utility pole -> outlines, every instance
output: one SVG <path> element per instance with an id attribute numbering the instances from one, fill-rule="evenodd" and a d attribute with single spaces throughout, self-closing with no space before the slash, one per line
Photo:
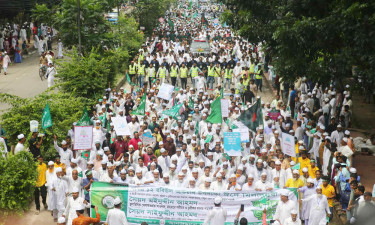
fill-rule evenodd
<path id="1" fill-rule="evenodd" d="M 78 16 L 77 18 L 78 26 L 78 50 L 80 56 L 81 54 L 81 23 L 80 18 L 81 20 L 80 16 L 81 18 L 80 11 L 80 0 L 77 0 L 77 4 L 78 14 L 77 12 Z"/>

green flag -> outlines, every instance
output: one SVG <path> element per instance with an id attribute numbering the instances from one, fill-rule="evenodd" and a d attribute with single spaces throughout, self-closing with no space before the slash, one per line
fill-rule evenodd
<path id="1" fill-rule="evenodd" d="M 180 114 L 180 112 L 179 112 L 181 108 L 183 105 L 183 103 L 176 105 L 169 109 L 162 112 L 163 115 L 172 116 L 172 118 L 176 119 L 177 121 L 177 118 Z"/>
<path id="2" fill-rule="evenodd" d="M 127 78 L 127 82 L 131 85 L 131 80 L 129 74 L 128 73 L 126 74 Z"/>
<path id="3" fill-rule="evenodd" d="M 189 101 L 188 106 L 189 108 L 194 110 L 194 102 L 191 97 L 189 97 Z"/>
<path id="4" fill-rule="evenodd" d="M 301 168 L 300 163 L 298 163 L 292 167 L 292 170 L 300 170 L 300 166 Z"/>
<path id="5" fill-rule="evenodd" d="M 44 130 L 49 127 L 53 127 L 51 126 L 53 125 L 50 112 L 49 103 L 47 103 L 44 109 L 42 116 L 42 121 L 41 126 L 43 130 Z"/>
<path id="6" fill-rule="evenodd" d="M 261 105 L 261 101 L 259 98 L 256 103 L 240 115 L 237 120 L 241 121 L 244 125 L 245 125 L 251 130 L 255 132 L 256 132 L 256 128 L 260 125 L 263 125 L 263 117 Z"/>
<path id="7" fill-rule="evenodd" d="M 198 135 L 199 131 L 199 121 L 196 122 L 195 131 L 195 135 Z"/>
<path id="8" fill-rule="evenodd" d="M 223 92 L 224 88 L 222 87 L 220 91 L 220 98 L 223 98 Z"/>
<path id="9" fill-rule="evenodd" d="M 145 115 L 145 111 L 146 99 L 146 92 L 143 96 L 139 105 L 136 109 L 131 112 L 131 115 Z"/>
<path id="10" fill-rule="evenodd" d="M 189 10 L 193 9 L 192 8 L 192 1 L 190 1 L 189 4 Z"/>
<path id="11" fill-rule="evenodd" d="M 174 25 L 173 21 L 169 18 L 168 19 L 168 23 L 171 28 L 171 30 L 174 30 Z"/>
<path id="12" fill-rule="evenodd" d="M 83 114 L 80 119 L 77 123 L 77 126 L 87 126 L 91 125 L 91 122 L 88 111 L 87 110 L 86 105 L 83 112 Z"/>
<path id="13" fill-rule="evenodd" d="M 206 140 L 205 138 L 205 143 L 208 143 L 212 140 L 213 136 L 214 135 L 207 135 Z"/>
<path id="14" fill-rule="evenodd" d="M 222 121 L 221 104 L 221 98 L 219 97 L 212 102 L 211 107 L 211 113 L 206 120 L 206 121 L 211 123 L 214 124 L 221 123 Z"/>

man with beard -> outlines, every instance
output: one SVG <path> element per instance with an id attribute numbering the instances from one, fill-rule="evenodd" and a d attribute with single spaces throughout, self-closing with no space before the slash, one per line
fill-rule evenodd
<path id="1" fill-rule="evenodd" d="M 307 199 L 308 198 L 316 193 L 316 191 L 314 187 L 314 181 L 312 178 L 308 178 L 307 181 L 307 185 L 301 188 L 297 189 L 297 191 L 303 193 L 303 199 Z M 301 219 L 304 220 L 305 225 L 309 225 L 308 221 L 310 209 L 312 207 L 310 203 L 311 202 L 303 202 L 302 204 L 301 215 Z"/>
<path id="2" fill-rule="evenodd" d="M 73 153 L 70 149 L 69 150 L 66 142 L 64 139 L 61 143 L 61 147 L 58 146 L 57 141 L 57 137 L 58 136 L 54 135 L 54 146 L 55 150 L 59 153 L 61 160 L 62 164 L 63 163 L 68 167 L 69 167 L 71 159 L 73 159 Z"/>
<path id="3" fill-rule="evenodd" d="M 258 180 L 255 184 L 255 190 L 258 191 L 269 191 L 273 190 L 273 186 L 272 183 L 268 182 L 267 179 L 267 174 L 266 172 L 262 172 L 261 177 L 260 175 L 260 180 Z"/>
<path id="4" fill-rule="evenodd" d="M 322 194 L 322 189 L 319 185 L 316 189 L 316 194 L 310 196 L 310 197 L 303 199 L 300 200 L 300 203 L 306 202 L 310 204 L 311 206 L 309 211 L 308 222 L 308 223 L 312 225 L 325 224 L 328 222 L 326 218 L 331 214 L 326 196 Z"/>

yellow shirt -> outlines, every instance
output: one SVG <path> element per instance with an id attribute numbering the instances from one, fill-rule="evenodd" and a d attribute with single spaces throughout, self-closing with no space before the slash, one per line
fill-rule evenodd
<path id="1" fill-rule="evenodd" d="M 316 166 L 313 168 L 312 168 L 310 164 L 308 168 L 309 176 L 314 179 L 316 177 L 315 172 L 320 169 Z"/>
<path id="2" fill-rule="evenodd" d="M 295 181 L 294 182 L 293 178 L 289 178 L 286 183 L 285 186 L 289 188 L 299 188 L 304 186 L 303 181 L 300 179 L 299 178 Z"/>
<path id="3" fill-rule="evenodd" d="M 310 165 L 310 159 L 306 158 L 304 159 L 303 160 L 301 156 L 300 158 L 299 156 L 298 161 L 300 164 L 300 175 L 303 175 L 302 169 L 306 167 L 307 169 Z"/>
<path id="4" fill-rule="evenodd" d="M 328 199 L 329 198 L 330 198 L 334 197 L 335 193 L 335 190 L 333 186 L 329 184 L 328 183 L 327 187 L 325 187 L 322 185 L 321 184 L 322 190 L 322 194 L 326 196 L 328 201 L 328 203 L 329 207 L 333 207 L 333 199 Z"/>
<path id="5" fill-rule="evenodd" d="M 56 168 L 61 167 L 64 173 L 66 172 L 66 165 L 63 163 L 57 164 L 55 161 L 54 166 L 55 170 Z"/>
<path id="6" fill-rule="evenodd" d="M 40 166 L 39 162 L 37 167 L 38 175 L 36 183 L 36 187 L 40 187 L 44 185 L 46 182 L 46 173 L 47 167 L 45 163 L 42 163 Z"/>

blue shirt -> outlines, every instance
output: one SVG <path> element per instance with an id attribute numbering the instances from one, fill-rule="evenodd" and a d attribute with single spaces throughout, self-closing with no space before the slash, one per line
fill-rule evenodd
<path id="1" fill-rule="evenodd" d="M 89 202 L 90 202 L 90 196 L 88 190 L 87 192 L 85 188 L 84 190 L 85 200 Z M 82 187 L 84 187 L 91 181 L 87 178 L 84 178 L 83 180 Z M 91 178 L 95 181 L 97 181 L 99 180 L 95 178 Z M 89 189 L 91 189 L 91 184 L 90 187 Z"/>

